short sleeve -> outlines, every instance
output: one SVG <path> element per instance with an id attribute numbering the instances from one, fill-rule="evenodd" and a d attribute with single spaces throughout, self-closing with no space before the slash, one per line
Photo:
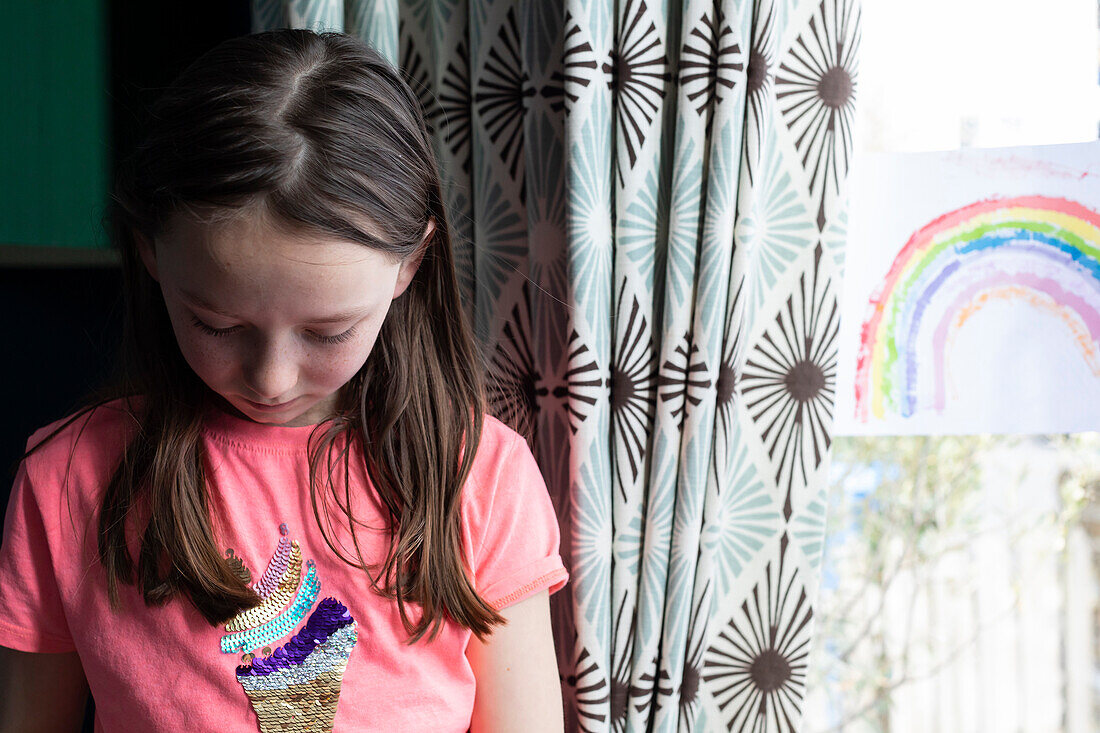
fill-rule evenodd
<path id="1" fill-rule="evenodd" d="M 61 601 L 43 512 L 24 461 L 19 467 L 6 511 L 0 548 L 0 645 L 25 652 L 53 653 L 71 652 L 75 649 Z"/>
<path id="2" fill-rule="evenodd" d="M 480 477 L 481 486 L 465 508 L 464 517 L 468 538 L 474 542 L 473 567 L 475 584 L 479 595 L 497 611 L 546 588 L 551 595 L 567 583 L 569 575 L 560 556 L 560 532 L 555 511 L 539 467 L 525 440 L 513 431 L 500 425 L 508 444 L 499 451 L 497 459 L 490 462 L 489 475 Z"/>

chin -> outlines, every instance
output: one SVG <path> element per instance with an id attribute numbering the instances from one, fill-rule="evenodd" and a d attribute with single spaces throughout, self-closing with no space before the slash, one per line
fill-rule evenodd
<path id="1" fill-rule="evenodd" d="M 273 411 L 262 410 L 251 405 L 241 398 L 231 399 L 222 396 L 222 400 L 234 414 L 250 421 L 262 424 L 279 425 L 294 421 L 300 417 L 309 409 L 308 405 L 303 409 L 296 405 L 287 410 Z"/>
<path id="2" fill-rule="evenodd" d="M 307 411 L 294 410 L 286 412 L 266 414 L 253 412 L 248 413 L 250 418 L 254 421 L 259 423 L 278 426 L 292 426 L 309 423 L 308 418 Z"/>
<path id="3" fill-rule="evenodd" d="M 268 413 L 267 414 L 254 410 L 249 413 L 250 418 L 256 422 L 264 424 L 291 427 L 297 427 L 318 424 L 328 416 L 326 411 L 318 408 L 318 403 L 308 403 L 303 407 L 296 405 L 291 409 L 285 411 Z"/>

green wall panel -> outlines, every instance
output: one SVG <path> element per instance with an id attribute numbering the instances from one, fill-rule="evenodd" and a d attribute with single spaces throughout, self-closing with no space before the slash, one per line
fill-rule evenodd
<path id="1" fill-rule="evenodd" d="M 0 244 L 106 248 L 109 240 L 101 225 L 107 199 L 110 135 L 108 115 L 109 95 L 106 38 L 106 0 L 5 0 L 4 24 L 0 28 L 0 91 L 3 101 L 0 117 Z"/>

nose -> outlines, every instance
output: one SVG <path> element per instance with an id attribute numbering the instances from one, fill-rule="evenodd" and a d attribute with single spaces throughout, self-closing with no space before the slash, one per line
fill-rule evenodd
<path id="1" fill-rule="evenodd" d="M 292 398 L 291 392 L 297 383 L 298 369 L 292 350 L 272 340 L 257 344 L 244 366 L 244 380 L 248 388 L 252 393 L 248 398 L 267 403 L 275 404 Z"/>

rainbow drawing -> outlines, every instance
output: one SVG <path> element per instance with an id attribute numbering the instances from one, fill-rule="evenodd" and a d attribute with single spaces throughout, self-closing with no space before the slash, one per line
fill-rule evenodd
<path id="1" fill-rule="evenodd" d="M 897 256 L 883 281 L 872 296 L 860 334 L 855 380 L 856 419 L 863 422 L 893 414 L 907 418 L 926 408 L 942 414 L 946 405 L 945 360 L 955 334 L 971 316 L 992 302 L 1010 300 L 1036 307 L 1061 319 L 1093 374 L 1100 378 L 1100 214 L 1080 204 L 1063 198 L 1024 196 L 980 201 L 943 215 L 914 233 Z"/>

